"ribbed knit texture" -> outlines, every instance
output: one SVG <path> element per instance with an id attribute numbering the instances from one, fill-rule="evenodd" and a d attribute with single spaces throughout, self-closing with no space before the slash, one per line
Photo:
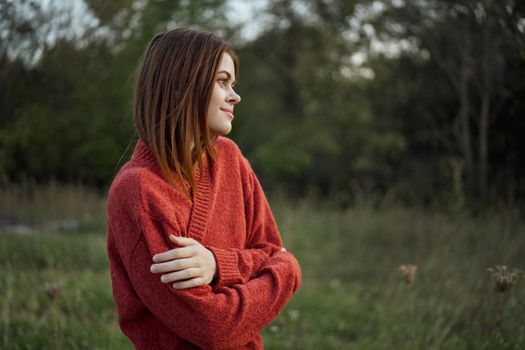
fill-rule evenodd
<path id="1" fill-rule="evenodd" d="M 108 225 L 107 248 L 110 262 L 112 285 L 121 328 L 138 349 L 263 349 L 262 339 L 259 333 L 282 309 L 300 285 L 301 271 L 298 263 L 291 253 L 280 251 L 282 242 L 271 211 L 262 189 L 252 169 L 233 141 L 220 136 L 215 145 L 217 156 L 215 160 L 204 156 L 202 171 L 195 172 L 196 186 L 192 201 L 185 197 L 181 189 L 172 188 L 163 178 L 154 157 L 146 144 L 139 140 L 131 160 L 125 164 L 115 178 L 108 194 Z M 201 243 L 214 254 L 217 264 L 217 279 L 214 284 L 181 290 L 176 290 L 160 281 L 160 275 L 149 272 L 153 255 L 174 248 L 168 234 L 193 238 Z"/>

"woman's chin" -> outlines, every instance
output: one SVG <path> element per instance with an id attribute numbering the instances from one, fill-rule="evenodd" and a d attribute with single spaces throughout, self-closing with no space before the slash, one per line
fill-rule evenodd
<path id="1" fill-rule="evenodd" d="M 221 136 L 225 136 L 229 134 L 231 132 L 232 128 L 232 127 L 231 123 L 228 123 L 228 125 L 224 125 L 219 128 L 210 128 L 210 130 L 209 130 L 211 135 Z"/>

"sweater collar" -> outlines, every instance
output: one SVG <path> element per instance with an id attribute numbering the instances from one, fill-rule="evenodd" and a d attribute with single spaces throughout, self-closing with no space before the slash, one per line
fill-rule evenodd
<path id="1" fill-rule="evenodd" d="M 132 156 L 131 160 L 140 162 L 150 168 L 155 168 L 156 170 L 161 171 L 155 156 L 148 145 L 142 139 L 138 139 Z M 201 158 L 203 165 L 203 170 L 208 167 L 208 158 L 205 153 Z M 196 181 L 200 174 L 199 167 L 196 165 L 194 173 Z"/>
<path id="2" fill-rule="evenodd" d="M 208 217 L 211 209 L 212 189 L 212 177 L 210 173 L 211 170 L 209 164 L 208 156 L 203 153 L 202 162 L 202 173 L 197 165 L 195 168 L 195 176 L 196 186 L 192 201 L 193 205 L 190 220 L 188 227 L 188 236 L 201 242 L 207 229 Z M 143 140 L 139 139 L 136 144 L 134 152 L 131 159 L 133 161 L 137 161 L 143 164 L 148 168 L 153 169 L 161 176 L 160 168 L 154 155 L 147 144 Z M 184 185 L 189 190 L 189 185 L 186 181 Z"/>
<path id="3" fill-rule="evenodd" d="M 133 154 L 132 159 L 142 161 L 144 161 L 151 165 L 155 164 L 156 165 L 157 163 L 154 155 L 151 151 L 149 147 L 143 140 L 139 139 L 136 144 L 135 147 Z"/>

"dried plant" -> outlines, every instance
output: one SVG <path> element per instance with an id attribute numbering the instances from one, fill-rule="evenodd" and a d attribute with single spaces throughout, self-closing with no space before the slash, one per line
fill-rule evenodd
<path id="1" fill-rule="evenodd" d="M 53 301 L 58 298 L 63 287 L 63 283 L 49 283 L 49 282 L 44 284 L 41 288 L 41 289 L 48 297 L 51 301 Z"/>
<path id="2" fill-rule="evenodd" d="M 277 325 L 273 325 L 269 327 L 269 331 L 273 333 L 276 333 L 280 331 L 280 327 Z"/>
<path id="3" fill-rule="evenodd" d="M 299 310 L 291 309 L 293 310 L 289 310 L 288 313 L 289 316 L 292 321 L 296 321 L 298 320 L 300 315 L 300 311 Z"/>
<path id="4" fill-rule="evenodd" d="M 507 266 L 503 265 L 498 265 L 494 268 L 490 268 L 486 269 L 491 273 L 494 283 L 495 288 L 498 292 L 505 293 L 509 291 L 517 282 L 519 276 L 522 272 L 518 269 L 514 269 L 510 270 Z"/>
<path id="5" fill-rule="evenodd" d="M 411 322 L 416 322 L 414 318 L 414 310 L 413 312 L 414 304 L 414 299 L 412 293 L 411 294 L 412 289 L 410 288 L 414 282 L 417 270 L 417 265 L 410 264 L 406 265 L 400 265 L 398 270 L 403 280 L 408 287 L 409 295 L 405 300 L 407 315 Z M 413 348 L 419 349 L 414 327 L 409 327 L 410 331 Z"/>
<path id="6" fill-rule="evenodd" d="M 405 282 L 409 287 L 413 285 L 415 277 L 417 270 L 417 265 L 401 265 L 398 270 L 400 272 L 401 276 Z"/>

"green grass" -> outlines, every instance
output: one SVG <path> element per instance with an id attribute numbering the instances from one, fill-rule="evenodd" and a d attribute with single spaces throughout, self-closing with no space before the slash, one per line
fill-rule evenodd
<path id="1" fill-rule="evenodd" d="M 116 321 L 108 271 L 108 262 L 105 252 L 105 239 L 103 235 L 61 235 L 45 234 L 33 236 L 23 236 L 4 234 L 0 236 L 0 268 L 2 272 L 0 279 L 0 305 L 2 338 L 0 342 L 0 348 L 9 349 L 130 349 L 129 342 L 121 335 Z M 49 299 L 41 288 L 47 283 L 57 283 L 62 285 L 59 296 L 54 300 Z"/>
<path id="2" fill-rule="evenodd" d="M 307 204 L 295 209 L 280 207 L 278 211 L 284 240 L 300 260 L 303 270 L 303 285 L 297 296 L 288 306 L 287 310 L 299 310 L 300 317 L 293 322 L 284 311 L 275 322 L 273 332 L 268 328 L 263 332 L 269 349 L 339 349 L 525 349 L 525 281 L 521 279 L 511 291 L 504 295 L 495 292 L 491 277 L 486 268 L 504 264 L 524 270 L 525 256 L 521 250 L 525 245 L 525 224 L 509 213 L 495 214 L 491 217 L 474 219 L 459 215 L 447 215 L 414 209 L 392 208 L 377 210 L 364 207 L 351 209 L 344 212 L 318 208 Z M 418 268 L 414 285 L 409 289 L 401 280 L 397 270 L 400 264 L 417 264 Z"/>
<path id="3" fill-rule="evenodd" d="M 474 219 L 460 214 L 450 215 L 423 210 L 392 207 L 379 210 L 364 206 L 339 212 L 307 200 L 295 206 L 284 200 L 272 202 L 286 247 L 296 255 L 302 266 L 303 286 L 281 314 L 262 333 L 268 349 L 525 349 L 525 281 L 522 277 L 508 294 L 495 293 L 492 278 L 486 269 L 502 263 L 525 271 L 525 223 L 509 211 Z M 37 233 L 30 235 L 0 234 L 0 349 L 132 349 L 131 344 L 119 331 L 112 297 L 105 246 L 104 222 L 96 222 L 74 233 Z M 397 271 L 400 264 L 418 264 L 415 281 L 411 289 L 403 283 Z M 40 288 L 47 282 L 60 283 L 63 287 L 56 300 L 50 300 Z"/>

